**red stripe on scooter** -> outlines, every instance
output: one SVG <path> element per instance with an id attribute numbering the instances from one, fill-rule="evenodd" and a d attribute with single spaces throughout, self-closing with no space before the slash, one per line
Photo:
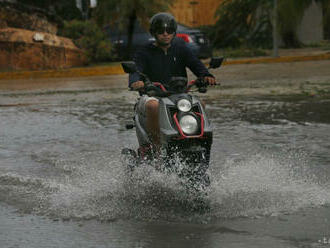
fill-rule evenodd
<path id="1" fill-rule="evenodd" d="M 154 86 L 156 86 L 160 87 L 162 91 L 167 92 L 166 88 L 160 83 L 158 82 L 154 82 Z"/>

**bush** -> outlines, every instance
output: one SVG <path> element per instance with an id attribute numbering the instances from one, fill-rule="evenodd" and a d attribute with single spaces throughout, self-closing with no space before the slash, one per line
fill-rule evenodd
<path id="1" fill-rule="evenodd" d="M 112 52 L 112 47 L 110 42 L 107 38 L 104 32 L 100 29 L 98 25 L 92 21 L 84 21 L 72 20 L 74 21 L 64 22 L 64 26 L 60 33 L 61 35 L 72 39 L 76 46 L 84 50 L 87 58 L 89 62 L 102 62 L 109 61 L 113 59 Z"/>
<path id="2" fill-rule="evenodd" d="M 272 37 L 271 12 L 271 6 L 270 1 L 266 0 L 224 0 L 219 6 L 216 12 L 216 14 L 219 18 L 213 28 L 209 27 L 203 28 L 209 35 L 215 47 L 239 47 L 243 46 L 248 47 L 256 47 L 269 48 L 272 44 Z"/>
<path id="3" fill-rule="evenodd" d="M 270 48 L 272 45 L 272 21 L 273 1 L 267 0 L 223 0 L 220 4 L 216 12 L 217 17 L 219 18 L 215 25 L 214 29 L 208 29 L 211 39 L 216 47 L 253 47 Z M 279 0 L 277 11 L 277 30 L 285 47 L 299 47 L 302 45 L 298 38 L 297 29 L 304 15 L 305 11 L 314 0 Z M 330 0 L 317 0 L 315 1 L 323 4 L 325 22 L 330 20 L 327 9 L 330 9 Z M 325 30 L 325 35 L 330 33 Z"/>
<path id="4" fill-rule="evenodd" d="M 330 0 L 328 3 L 324 3 L 323 8 L 323 15 L 324 17 L 323 16 L 324 31 L 324 35 L 325 39 L 330 40 Z"/>

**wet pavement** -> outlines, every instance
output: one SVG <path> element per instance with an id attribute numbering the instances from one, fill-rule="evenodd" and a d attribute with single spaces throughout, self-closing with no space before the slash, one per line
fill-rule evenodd
<path id="1" fill-rule="evenodd" d="M 208 114 L 214 126 L 214 141 L 212 149 L 210 172 L 212 184 L 207 191 L 210 210 L 205 212 L 195 211 L 191 200 L 176 175 L 164 175 L 147 166 L 139 169 L 133 176 L 129 176 L 121 159 L 120 152 L 123 147 L 135 148 L 137 143 L 133 130 L 125 130 L 125 124 L 131 121 L 133 105 L 137 97 L 136 93 L 127 91 L 126 84 L 127 76 L 62 79 L 11 81 L 0 81 L 0 241 L 1 247 L 234 247 L 324 247 L 330 236 L 330 168 L 330 99 L 328 93 L 330 82 L 329 62 L 323 61 L 316 64 L 310 62 L 280 65 L 227 66 L 215 73 L 221 79 L 222 87 L 210 89 L 207 95 L 200 96 L 206 101 Z"/>

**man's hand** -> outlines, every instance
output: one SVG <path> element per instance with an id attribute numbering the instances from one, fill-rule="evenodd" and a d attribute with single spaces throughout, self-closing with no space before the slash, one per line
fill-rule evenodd
<path id="1" fill-rule="evenodd" d="M 207 76 L 205 77 L 204 78 L 204 82 L 208 83 L 211 87 L 212 86 L 216 85 L 216 81 L 214 77 Z"/>
<path id="2" fill-rule="evenodd" d="M 142 89 L 145 85 L 143 81 L 137 81 L 133 83 L 132 83 L 130 87 L 134 90 L 138 90 Z"/>

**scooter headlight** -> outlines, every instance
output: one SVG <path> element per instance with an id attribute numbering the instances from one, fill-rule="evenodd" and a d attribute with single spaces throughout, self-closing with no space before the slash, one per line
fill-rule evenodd
<path id="1" fill-rule="evenodd" d="M 196 118 L 194 116 L 190 115 L 184 115 L 179 121 L 180 126 L 182 130 L 185 134 L 191 135 L 196 133 L 198 130 L 198 122 Z"/>
<path id="2" fill-rule="evenodd" d="M 180 99 L 177 103 L 177 107 L 180 111 L 187 112 L 191 110 L 192 106 L 190 101 L 186 99 Z"/>

